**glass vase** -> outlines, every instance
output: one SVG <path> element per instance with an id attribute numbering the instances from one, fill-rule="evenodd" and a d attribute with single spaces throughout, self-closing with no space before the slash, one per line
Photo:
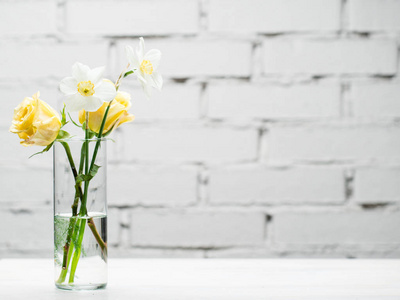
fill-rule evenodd
<path id="1" fill-rule="evenodd" d="M 106 139 L 72 139 L 54 142 L 53 158 L 54 182 L 54 251 L 55 283 L 58 288 L 74 290 L 80 290 L 104 288 L 107 283 L 107 199 L 106 194 L 107 172 Z"/>

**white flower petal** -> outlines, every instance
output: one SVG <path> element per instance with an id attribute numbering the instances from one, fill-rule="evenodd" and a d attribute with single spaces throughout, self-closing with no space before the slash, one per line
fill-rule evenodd
<path id="1" fill-rule="evenodd" d="M 138 57 L 138 60 L 141 61 L 143 60 L 144 53 L 145 47 L 144 41 L 143 37 L 140 37 L 139 40 L 139 45 L 136 49 L 136 53 Z"/>
<path id="2" fill-rule="evenodd" d="M 68 111 L 75 112 L 73 111 L 78 111 L 84 109 L 85 109 L 86 98 L 89 98 L 83 96 L 78 93 L 75 94 L 70 96 L 65 99 L 65 101 L 64 101 L 68 109 Z"/>
<path id="3" fill-rule="evenodd" d="M 147 99 L 151 99 L 150 98 L 152 94 L 152 89 L 151 85 L 143 83 L 142 82 L 142 87 Z"/>
<path id="4" fill-rule="evenodd" d="M 148 76 L 146 77 L 147 83 L 148 84 L 146 84 L 149 89 L 153 87 L 155 87 L 155 83 L 152 76 Z"/>
<path id="5" fill-rule="evenodd" d="M 147 84 L 148 83 L 144 76 L 142 75 L 140 71 L 134 73 L 136 74 L 138 80 L 143 84 Z"/>
<path id="6" fill-rule="evenodd" d="M 72 95 L 76 93 L 77 93 L 77 84 L 78 84 L 77 80 L 73 77 L 66 77 L 60 82 L 59 87 L 60 91 L 66 95 Z"/>
<path id="7" fill-rule="evenodd" d="M 95 68 L 89 71 L 88 76 L 89 76 L 89 80 L 95 85 L 96 85 L 102 80 L 103 74 L 105 70 L 105 67 L 103 66 L 101 67 Z"/>
<path id="8" fill-rule="evenodd" d="M 140 63 L 136 54 L 132 48 L 133 47 L 127 46 L 126 46 L 125 50 L 126 52 L 127 58 L 130 65 L 130 69 L 139 69 L 140 65 Z"/>
<path id="9" fill-rule="evenodd" d="M 76 62 L 72 67 L 72 74 L 75 79 L 79 82 L 88 80 L 88 75 L 90 71 L 90 68 L 82 63 Z"/>
<path id="10" fill-rule="evenodd" d="M 152 64 L 154 69 L 155 69 L 158 67 L 161 57 L 161 51 L 160 51 L 156 49 L 152 49 L 145 54 L 143 59 L 145 60 L 149 60 Z"/>
<path id="11" fill-rule="evenodd" d="M 161 90 L 161 89 L 163 85 L 163 80 L 161 74 L 160 74 L 157 72 L 153 72 L 151 75 L 152 86 L 159 90 Z"/>
<path id="12" fill-rule="evenodd" d="M 89 97 L 84 97 L 85 99 L 85 103 L 84 107 L 85 111 L 92 112 L 97 111 L 102 105 L 104 101 L 98 97 L 94 96 L 87 96 Z"/>
<path id="13" fill-rule="evenodd" d="M 110 101 L 114 99 L 117 93 L 115 88 L 114 84 L 108 81 L 104 81 L 96 87 L 94 97 L 100 98 L 103 102 L 106 101 L 106 102 Z"/>

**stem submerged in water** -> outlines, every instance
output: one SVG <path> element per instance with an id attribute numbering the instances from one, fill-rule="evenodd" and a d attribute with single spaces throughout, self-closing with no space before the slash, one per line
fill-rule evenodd
<path id="1" fill-rule="evenodd" d="M 93 218 L 89 218 L 91 219 L 88 219 L 88 225 L 92 232 L 102 251 L 103 255 L 105 261 L 107 261 L 107 245 L 102 239 L 95 225 Z"/>
<path id="2" fill-rule="evenodd" d="M 71 269 L 70 273 L 69 282 L 70 284 L 74 282 L 75 273 L 80 256 L 81 252 L 83 236 L 84 236 L 85 227 L 86 223 L 86 219 L 80 219 L 78 220 L 79 228 L 79 235 L 76 247 L 74 253 L 71 265 Z"/>
<path id="3" fill-rule="evenodd" d="M 63 258 L 62 265 L 62 270 L 60 275 L 56 283 L 62 283 L 65 279 L 68 269 L 70 258 L 72 253 L 73 247 L 71 247 L 71 237 L 74 231 L 75 224 L 76 222 L 77 208 L 79 200 L 82 196 L 82 192 L 81 187 L 76 184 L 75 187 L 76 190 L 74 200 L 72 207 L 72 216 L 70 219 L 66 241 L 64 248 Z M 76 168 L 72 157 L 69 145 L 65 142 L 60 142 L 64 148 L 66 152 L 69 163 L 75 180 L 77 179 L 77 173 Z"/>

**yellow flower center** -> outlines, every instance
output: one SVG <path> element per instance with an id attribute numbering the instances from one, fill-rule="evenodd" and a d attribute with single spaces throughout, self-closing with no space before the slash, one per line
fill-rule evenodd
<path id="1" fill-rule="evenodd" d="M 83 96 L 91 96 L 95 93 L 94 88 L 94 84 L 90 81 L 83 81 L 78 83 L 78 87 L 77 89 L 79 93 Z"/>
<path id="2" fill-rule="evenodd" d="M 153 73 L 153 67 L 152 63 L 148 60 L 143 60 L 140 66 L 140 69 L 142 72 L 147 74 L 150 75 Z"/>

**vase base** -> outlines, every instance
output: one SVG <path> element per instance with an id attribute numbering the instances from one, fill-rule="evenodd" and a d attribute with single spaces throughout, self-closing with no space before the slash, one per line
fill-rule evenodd
<path id="1" fill-rule="evenodd" d="M 57 283 L 55 284 L 58 289 L 69 290 L 75 291 L 86 290 L 92 290 L 105 289 L 107 285 L 107 283 L 101 284 L 97 284 L 79 285 L 57 284 Z"/>

